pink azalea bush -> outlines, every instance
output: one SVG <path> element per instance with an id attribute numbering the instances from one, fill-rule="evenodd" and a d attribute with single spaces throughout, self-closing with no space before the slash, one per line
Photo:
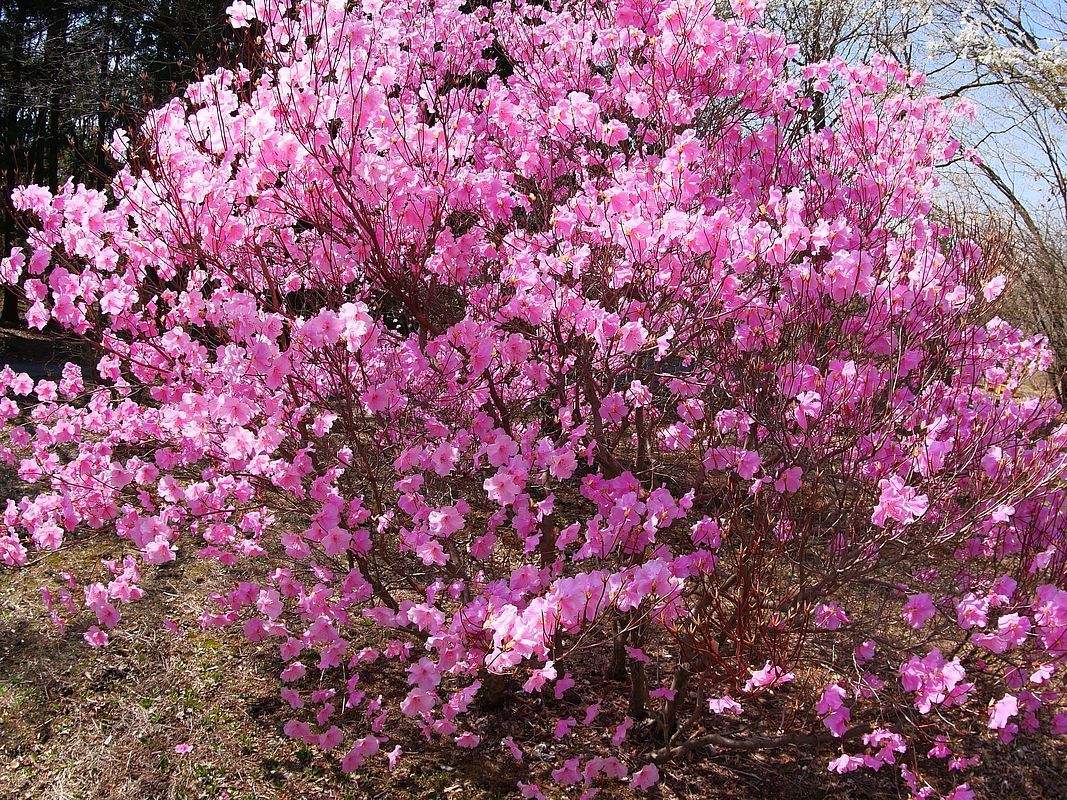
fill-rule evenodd
<path id="1" fill-rule="evenodd" d="M 970 797 L 971 739 L 1067 733 L 1062 687 L 1067 653 L 1067 432 L 1056 404 L 1018 390 L 1050 362 L 1046 347 L 993 315 L 1003 283 L 995 248 L 934 216 L 937 167 L 958 152 L 949 130 L 960 113 L 921 92 L 922 80 L 890 62 L 798 64 L 797 49 L 760 26 L 758 5 L 740 0 L 723 20 L 702 0 L 599 0 L 589 3 L 237 0 L 229 12 L 258 48 L 256 63 L 207 75 L 112 145 L 122 166 L 108 190 L 20 188 L 14 203 L 37 220 L 26 245 L 2 260 L 2 278 L 25 294 L 28 324 L 71 331 L 100 351 L 93 376 L 69 364 L 57 382 L 0 371 L 7 460 L 34 492 L 4 510 L 0 557 L 11 566 L 91 529 L 114 531 L 126 555 L 106 563 L 107 581 L 65 575 L 42 594 L 56 624 L 79 624 L 89 645 L 106 646 L 149 570 L 193 555 L 233 574 L 233 586 L 197 619 L 168 622 L 169 628 L 234 626 L 278 654 L 288 736 L 337 752 L 343 770 L 403 760 L 398 730 L 447 747 L 498 751 L 516 764 L 523 797 L 585 793 L 615 781 L 643 791 L 702 749 L 827 746 L 829 771 L 896 769 L 912 797 Z M 544 730 L 486 728 L 483 698 L 503 690 L 543 708 Z M 523 758 L 541 740 L 563 755 L 546 768 Z"/>

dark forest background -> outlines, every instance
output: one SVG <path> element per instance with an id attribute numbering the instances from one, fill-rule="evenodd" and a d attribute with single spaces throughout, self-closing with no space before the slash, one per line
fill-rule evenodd
<path id="1" fill-rule="evenodd" d="M 69 177 L 90 187 L 103 187 L 113 167 L 105 148 L 116 128 L 134 125 L 142 112 L 177 92 L 176 88 L 226 60 L 234 40 L 224 12 L 229 0 L 120 0 L 116 2 L 93 2 L 89 0 L 0 0 L 0 254 L 6 255 L 23 237 L 23 224 L 10 206 L 10 191 L 21 184 L 36 183 L 55 189 Z M 0 326 L 20 327 L 16 298 L 10 289 L 4 289 Z"/>

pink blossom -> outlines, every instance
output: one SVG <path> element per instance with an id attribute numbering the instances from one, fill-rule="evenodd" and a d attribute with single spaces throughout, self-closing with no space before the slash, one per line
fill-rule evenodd
<path id="1" fill-rule="evenodd" d="M 567 759 L 562 766 L 552 771 L 552 779 L 557 783 L 564 785 L 571 785 L 579 783 L 582 779 L 582 775 L 579 769 L 580 763 L 580 759 L 575 758 L 571 759 Z"/>
<path id="2" fill-rule="evenodd" d="M 780 493 L 791 494 L 795 493 L 801 489 L 803 472 L 802 468 L 794 466 L 783 470 L 775 481 L 774 486 L 775 490 Z"/>
<path id="3" fill-rule="evenodd" d="M 991 303 L 1001 296 L 1006 286 L 1007 282 L 1005 276 L 998 275 L 986 283 L 982 288 L 983 297 L 987 303 Z"/>
<path id="4" fill-rule="evenodd" d="M 709 708 L 713 713 L 720 714 L 726 713 L 741 714 L 743 710 L 741 705 L 728 695 L 718 698 L 713 698 L 708 701 Z"/>
<path id="5" fill-rule="evenodd" d="M 468 731 L 465 731 L 454 740 L 459 747 L 467 749 L 476 749 L 480 743 L 480 737 L 473 733 Z"/>
<path id="6" fill-rule="evenodd" d="M 864 765 L 864 759 L 859 756 L 844 754 L 831 761 L 828 765 L 828 771 L 839 774 L 844 774 L 855 771 Z"/>
<path id="7" fill-rule="evenodd" d="M 428 690 L 420 688 L 415 688 L 410 691 L 401 705 L 400 708 L 403 714 L 410 717 L 422 716 L 428 714 L 435 705 L 438 699 L 434 693 Z"/>
<path id="8" fill-rule="evenodd" d="M 913 487 L 906 486 L 900 476 L 894 476 L 879 481 L 881 495 L 871 519 L 874 524 L 884 528 L 887 520 L 892 519 L 904 525 L 908 525 L 925 514 L 928 507 L 928 500 L 926 496 L 918 493 Z"/>
<path id="9" fill-rule="evenodd" d="M 504 506 L 512 505 L 519 494 L 519 487 L 512 475 L 507 472 L 500 472 L 484 481 L 484 488 L 490 499 L 495 501 Z"/>
<path id="10" fill-rule="evenodd" d="M 961 704 L 973 689 L 973 684 L 963 683 L 966 673 L 957 657 L 947 663 L 939 648 L 935 648 L 923 658 L 914 656 L 900 668 L 901 683 L 905 691 L 916 693 L 915 706 L 923 714 L 929 714 L 933 705 L 940 704 L 950 705 Z"/>
<path id="11" fill-rule="evenodd" d="M 994 703 L 989 712 L 989 718 L 988 727 L 995 730 L 1003 729 L 1008 725 L 1008 720 L 1018 714 L 1019 710 L 1019 706 L 1016 697 L 1010 694 L 1005 694 L 1002 698 Z"/>
<path id="12" fill-rule="evenodd" d="M 1067 711 L 1062 711 L 1054 715 L 1052 721 L 1050 728 L 1050 732 L 1054 735 L 1067 735 Z"/>
<path id="13" fill-rule="evenodd" d="M 108 645 L 109 639 L 108 634 L 100 629 L 96 626 L 91 626 L 84 635 L 85 641 L 95 648 L 104 647 Z"/>
<path id="14" fill-rule="evenodd" d="M 408 683 L 414 685 L 420 689 L 433 691 L 441 682 L 441 677 L 440 672 L 436 664 L 428 658 L 424 657 L 408 668 Z"/>
<path id="15" fill-rule="evenodd" d="M 553 735 L 555 739 L 562 739 L 569 735 L 573 728 L 577 725 L 577 721 L 573 718 L 565 718 L 557 721 Z"/>
<path id="16" fill-rule="evenodd" d="M 836 630 L 843 624 L 847 624 L 850 620 L 843 610 L 835 603 L 823 603 L 816 606 L 814 613 L 815 622 L 818 627 L 828 630 Z"/>
<path id="17" fill-rule="evenodd" d="M 534 670 L 523 686 L 524 691 L 529 692 L 539 692 L 546 683 L 553 681 L 557 678 L 557 673 L 553 661 L 549 661 L 541 668 Z"/>
<path id="18" fill-rule="evenodd" d="M 341 762 L 342 771 L 348 773 L 353 772 L 359 769 L 367 758 L 378 752 L 381 740 L 374 736 L 367 736 L 367 737 L 356 740 L 352 748 L 346 753 Z"/>
<path id="19" fill-rule="evenodd" d="M 751 676 L 744 685 L 743 691 L 751 693 L 763 688 L 771 688 L 794 680 L 795 675 L 791 672 L 786 672 L 781 668 L 768 661 L 763 668 L 751 671 Z"/>
<path id="20" fill-rule="evenodd" d="M 876 643 L 872 640 L 866 640 L 856 647 L 854 653 L 854 657 L 859 665 L 871 660 L 874 656 L 876 651 Z"/>
<path id="21" fill-rule="evenodd" d="M 637 790 L 647 790 L 659 782 L 660 777 L 658 768 L 653 764 L 649 764 L 632 774 L 630 782 L 631 787 Z"/>
<path id="22" fill-rule="evenodd" d="M 840 686 L 832 683 L 824 688 L 822 695 L 816 705 L 816 710 L 825 725 L 835 737 L 843 736 L 851 716 L 850 710 L 843 704 L 848 693 Z"/>
<path id="23" fill-rule="evenodd" d="M 226 12 L 233 27 L 238 28 L 247 27 L 250 21 L 255 20 L 255 12 L 253 7 L 248 3 L 243 0 L 234 0 L 236 1 L 226 8 Z"/>
<path id="24" fill-rule="evenodd" d="M 523 752 L 511 736 L 503 738 L 502 743 L 505 745 L 516 762 L 522 763 L 523 759 Z"/>
<path id="25" fill-rule="evenodd" d="M 395 770 L 397 764 L 403 753 L 402 747 L 397 744 L 390 752 L 386 754 L 387 763 L 390 770 Z"/>
<path id="26" fill-rule="evenodd" d="M 647 332 L 640 321 L 625 324 L 620 330 L 620 346 L 623 352 L 629 354 L 636 353 L 644 345 L 647 338 Z"/>
<path id="27" fill-rule="evenodd" d="M 926 593 L 921 593 L 909 596 L 904 606 L 903 615 L 908 624 L 917 629 L 922 627 L 928 621 L 936 615 L 936 609 L 932 596 Z"/>

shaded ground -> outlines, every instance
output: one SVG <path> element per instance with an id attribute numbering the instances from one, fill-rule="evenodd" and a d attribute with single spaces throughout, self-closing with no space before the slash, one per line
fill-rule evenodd
<path id="1" fill-rule="evenodd" d="M 394 773 L 379 766 L 351 777 L 338 771 L 338 758 L 287 740 L 281 730 L 290 709 L 279 700 L 274 652 L 244 642 L 238 630 L 172 634 L 163 627 L 163 620 L 192 618 L 223 585 L 211 568 L 190 558 L 174 562 L 143 584 L 150 598 L 126 608 L 126 617 L 110 648 L 94 652 L 81 641 L 84 625 L 59 636 L 51 626 L 37 597 L 38 587 L 61 563 L 89 571 L 112 543 L 103 538 L 42 559 L 27 571 L 0 573 L 0 798 L 146 800 L 209 798 L 275 800 L 393 798 L 472 800 L 516 796 L 514 762 L 498 752 L 466 752 L 387 730 L 406 751 Z M 824 771 L 831 751 L 796 754 L 709 755 L 664 769 L 664 782 L 650 797 L 809 800 L 824 798 L 868 800 L 901 796 L 895 774 L 857 773 L 838 780 Z M 985 765 L 969 778 L 982 797 L 1067 799 L 1067 759 L 1062 745 L 1028 743 L 1013 750 L 990 750 Z M 548 713 L 527 696 L 516 696 L 476 720 L 479 731 L 490 736 L 510 732 L 529 743 L 537 718 Z M 554 741 L 542 735 L 541 744 L 528 749 L 528 758 L 542 774 L 554 765 Z M 600 797 L 629 797 L 624 790 L 614 789 Z M 192 745 L 189 754 L 175 754 L 176 744 Z"/>
<path id="2" fill-rule="evenodd" d="M 26 372 L 33 380 L 48 379 L 57 379 L 67 361 L 73 361 L 81 365 L 86 378 L 95 373 L 95 359 L 87 347 L 76 343 L 69 338 L 52 331 L 42 332 L 0 327 L 0 367 L 7 365 L 16 372 Z"/>

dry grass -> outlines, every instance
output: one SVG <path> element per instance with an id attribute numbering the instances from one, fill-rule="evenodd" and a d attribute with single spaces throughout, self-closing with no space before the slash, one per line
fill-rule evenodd
<path id="1" fill-rule="evenodd" d="M 279 700 L 275 654 L 243 644 L 239 631 L 194 631 L 177 636 L 164 629 L 162 621 L 204 606 L 219 577 L 196 561 L 167 566 L 146 588 L 151 597 L 132 607 L 109 648 L 92 652 L 81 639 L 81 628 L 58 637 L 34 598 L 41 576 L 32 571 L 4 577 L 0 598 L 0 798 L 124 798 L 278 798 L 452 797 L 477 798 L 498 796 L 503 786 L 474 761 L 426 765 L 438 756 L 418 742 L 404 743 L 414 756 L 392 773 L 346 776 L 338 771 L 335 758 L 286 739 L 281 730 L 289 709 Z M 175 744 L 192 744 L 189 754 L 174 754 Z"/>
<path id="2" fill-rule="evenodd" d="M 289 741 L 280 731 L 289 710 L 278 698 L 275 654 L 242 641 L 239 631 L 192 631 L 178 637 L 162 628 L 164 618 L 182 619 L 203 606 L 222 578 L 196 560 L 180 561 L 161 570 L 146 586 L 151 597 L 131 608 L 111 647 L 93 652 L 82 642 L 79 628 L 60 637 L 53 631 L 36 598 L 37 588 L 56 555 L 27 571 L 5 575 L 0 586 L 0 797 L 39 800 L 205 798 L 292 800 L 338 798 L 433 798 L 471 800 L 513 796 L 516 775 L 509 759 L 495 752 L 468 753 L 389 730 L 407 754 L 393 773 L 377 767 L 350 777 L 338 771 L 336 758 Z M 829 750 L 822 753 L 710 755 L 666 769 L 657 795 L 664 798 L 882 798 L 899 796 L 893 775 L 856 774 L 836 781 L 824 772 Z M 1067 798 L 1064 748 L 1038 741 L 1010 750 L 991 750 L 973 785 L 988 797 Z M 558 710 L 522 696 L 512 696 L 501 706 L 476 713 L 475 726 L 488 737 L 511 732 L 528 742 Z M 545 775 L 559 745 L 544 735 L 528 754 L 535 771 Z M 76 554 L 86 567 L 106 553 L 96 543 Z M 179 742 L 194 746 L 183 756 L 172 751 Z M 639 729 L 633 736 L 635 746 L 652 734 Z M 615 790 L 601 797 L 625 797 L 626 791 Z"/>
<path id="3" fill-rule="evenodd" d="M 210 594 L 227 589 L 227 576 L 188 553 L 145 579 L 146 600 L 123 609 L 126 615 L 109 648 L 94 652 L 80 638 L 88 619 L 61 636 L 52 629 L 37 593 L 62 568 L 84 575 L 100 570 L 99 559 L 118 555 L 116 540 L 100 537 L 40 558 L 27 570 L 0 573 L 0 800 L 183 800 L 225 798 L 229 800 L 353 800 L 396 798 L 467 800 L 514 797 L 518 774 L 510 757 L 487 746 L 473 753 L 423 739 L 414 729 L 388 724 L 386 732 L 406 751 L 395 772 L 388 772 L 378 758 L 370 768 L 353 776 L 340 773 L 337 754 L 326 754 L 287 739 L 281 731 L 290 709 L 278 697 L 278 660 L 271 646 L 246 643 L 239 630 L 167 632 L 164 619 L 192 620 L 210 604 Z M 895 774 L 856 773 L 840 779 L 824 771 L 832 750 L 786 753 L 706 753 L 663 769 L 663 783 L 649 796 L 666 800 L 702 798 L 812 800 L 819 798 L 870 800 L 903 796 Z M 511 733 L 526 746 L 528 767 L 544 782 L 564 751 L 546 732 L 560 716 L 583 715 L 577 697 L 616 698 L 617 708 L 605 703 L 604 718 L 621 719 L 626 686 L 599 680 L 597 686 L 579 685 L 574 706 L 510 691 L 495 705 L 477 707 L 468 722 L 488 742 Z M 1031 740 L 1012 748 L 997 748 L 984 738 L 973 745 L 985 762 L 967 778 L 982 797 L 1067 799 L 1067 751 L 1062 742 Z M 650 727 L 638 725 L 620 756 L 636 769 L 641 754 L 656 746 Z M 388 698 L 404 691 L 402 675 L 367 675 Z M 632 798 L 624 787 L 606 787 L 600 798 Z M 580 742 L 581 729 L 567 741 L 570 747 L 603 747 L 601 741 Z M 192 744 L 189 754 L 175 754 L 176 744 Z M 600 666 L 588 663 L 587 676 L 600 675 Z"/>

